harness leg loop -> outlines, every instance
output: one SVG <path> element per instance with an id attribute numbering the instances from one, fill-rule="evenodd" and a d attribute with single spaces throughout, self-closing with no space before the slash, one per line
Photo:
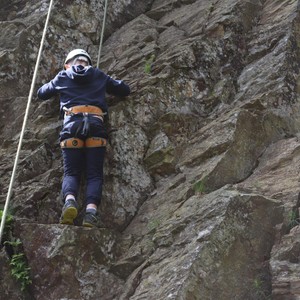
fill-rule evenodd
<path id="1" fill-rule="evenodd" d="M 84 141 L 80 139 L 76 138 L 70 138 L 65 140 L 60 143 L 61 148 L 83 148 L 84 146 Z"/>
<path id="2" fill-rule="evenodd" d="M 85 147 L 89 148 L 96 147 L 106 147 L 107 143 L 107 140 L 105 138 L 97 137 L 90 137 L 85 140 Z"/>

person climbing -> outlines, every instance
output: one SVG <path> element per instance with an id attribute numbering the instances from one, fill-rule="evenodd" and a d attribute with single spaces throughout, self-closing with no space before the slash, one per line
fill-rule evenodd
<path id="1" fill-rule="evenodd" d="M 60 143 L 62 151 L 64 169 L 64 173 L 62 185 L 62 193 L 64 205 L 60 219 L 60 224 L 68 224 L 72 225 L 78 214 L 78 205 L 77 200 L 80 184 L 81 175 L 85 170 L 86 178 L 86 210 L 82 225 L 86 227 L 92 227 L 97 226 L 98 220 L 97 209 L 101 201 L 103 180 L 103 168 L 108 134 L 103 122 L 103 118 L 108 109 L 105 99 L 105 93 L 121 97 L 127 97 L 130 93 L 130 87 L 123 81 L 119 80 L 115 80 L 99 69 L 92 67 L 91 57 L 84 49 L 75 49 L 70 52 L 65 59 L 64 70 L 59 72 L 54 79 L 40 87 L 37 92 L 38 98 L 42 100 L 47 100 L 56 94 L 60 94 L 60 109 L 64 116 L 64 120 L 62 129 L 60 133 Z"/>

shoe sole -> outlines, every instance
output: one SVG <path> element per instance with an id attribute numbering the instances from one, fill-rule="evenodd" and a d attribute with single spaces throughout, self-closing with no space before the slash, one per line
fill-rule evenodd
<path id="1" fill-rule="evenodd" d="M 72 225 L 74 224 L 73 221 L 77 216 L 78 213 L 76 208 L 74 207 L 70 207 L 66 209 L 62 216 L 62 218 L 60 222 L 60 224 Z"/>
<path id="2" fill-rule="evenodd" d="M 83 222 L 82 226 L 90 228 L 95 227 L 96 227 L 96 226 L 90 223 L 84 222 Z"/>

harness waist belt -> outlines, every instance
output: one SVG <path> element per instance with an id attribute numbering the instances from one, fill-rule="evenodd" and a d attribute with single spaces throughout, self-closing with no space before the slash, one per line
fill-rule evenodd
<path id="1" fill-rule="evenodd" d="M 60 143 L 61 148 L 81 148 L 88 147 L 86 148 L 101 147 L 106 147 L 107 144 L 107 140 L 105 138 L 97 137 L 89 137 L 91 138 L 87 138 L 85 141 L 77 138 L 70 138 L 65 140 L 61 142 Z"/>
<path id="2" fill-rule="evenodd" d="M 70 115 L 80 113 L 85 113 L 92 114 L 100 116 L 103 116 L 104 114 L 101 108 L 97 107 L 98 106 L 84 105 L 80 105 L 78 106 L 74 106 L 65 111 L 66 116 L 67 115 Z"/>

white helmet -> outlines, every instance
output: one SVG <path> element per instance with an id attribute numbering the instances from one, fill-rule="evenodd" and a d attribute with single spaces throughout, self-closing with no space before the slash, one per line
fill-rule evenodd
<path id="1" fill-rule="evenodd" d="M 87 58 L 89 62 L 89 65 L 92 65 L 90 56 L 89 55 L 85 50 L 81 49 L 75 49 L 75 50 L 70 51 L 65 60 L 65 64 L 66 64 L 71 60 L 78 56 L 83 56 Z"/>

